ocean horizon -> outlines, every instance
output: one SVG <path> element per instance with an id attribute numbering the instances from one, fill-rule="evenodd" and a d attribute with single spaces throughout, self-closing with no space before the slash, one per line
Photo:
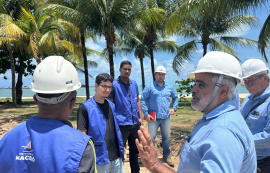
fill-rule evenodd
<path id="1" fill-rule="evenodd" d="M 0 92 L 0 98 L 11 98 L 12 96 L 12 92 L 11 88 L 3 89 L 1 87 Z M 22 97 L 32 97 L 35 93 L 29 89 L 24 88 Z M 238 84 L 236 88 L 239 94 L 244 94 L 248 93 L 248 92 L 244 86 L 239 85 Z M 86 96 L 86 88 L 84 87 L 82 87 L 77 90 L 77 96 Z M 93 86 L 89 86 L 90 96 L 94 96 L 95 94 L 95 87 Z M 140 96 L 142 92 L 142 87 L 141 85 L 138 87 L 139 91 Z M 180 85 L 173 85 L 173 86 L 175 90 L 180 87 L 178 86 Z"/>

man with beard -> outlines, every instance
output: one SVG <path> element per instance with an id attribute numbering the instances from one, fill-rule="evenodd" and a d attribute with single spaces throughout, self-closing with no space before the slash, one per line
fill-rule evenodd
<path id="1" fill-rule="evenodd" d="M 122 138 L 115 116 L 115 105 L 111 102 L 105 98 L 109 95 L 112 88 L 112 84 L 113 80 L 111 76 L 106 73 L 102 73 L 97 76 L 95 82 L 95 87 L 96 91 L 95 95 L 86 101 L 81 104 L 78 110 L 77 123 L 77 128 L 84 133 L 89 135 L 93 137 L 96 152 L 96 156 L 97 172 L 112 173 L 124 173 L 124 169 L 122 160 L 124 160 L 124 152 Z"/>
<path id="2" fill-rule="evenodd" d="M 138 87 L 135 80 L 128 79 L 131 73 L 132 63 L 126 60 L 120 63 L 120 76 L 113 81 L 113 88 L 108 98 L 110 100 L 115 103 L 115 107 L 116 117 L 122 136 L 124 147 L 126 147 L 126 143 L 128 140 L 129 150 L 129 159 L 130 163 L 131 173 L 136 173 L 140 172 L 140 168 L 138 162 L 138 151 L 135 143 L 135 139 L 139 137 L 137 131 L 139 130 L 143 115 L 142 114 L 141 103 L 139 98 Z"/>
<path id="3" fill-rule="evenodd" d="M 221 52 L 212 51 L 207 53 L 198 63 L 195 71 L 187 75 L 190 78 L 194 78 L 195 84 L 191 91 L 192 93 L 192 108 L 203 113 L 202 119 L 200 119 L 191 133 L 187 138 L 182 148 L 178 170 L 179 173 L 192 172 L 209 172 L 214 173 L 218 172 L 233 173 L 256 173 L 256 156 L 253 138 L 240 112 L 236 107 L 236 103 L 232 98 L 236 84 L 240 83 L 242 74 L 240 64 L 232 55 Z M 141 145 L 137 139 L 136 144 L 140 154 L 141 159 L 145 167 L 152 172 L 174 172 L 158 161 L 157 154 L 149 134 L 145 128 L 141 127 L 138 133 L 141 141 Z"/>
<path id="4" fill-rule="evenodd" d="M 268 72 L 269 71 L 264 62 L 258 59 L 249 59 L 242 64 L 243 79 L 246 88 L 250 93 L 245 99 L 240 110 L 246 122 L 252 133 L 254 138 L 257 157 L 258 172 L 265 173 L 270 173 L 270 108 L 269 110 L 270 102 L 270 92 Z"/>

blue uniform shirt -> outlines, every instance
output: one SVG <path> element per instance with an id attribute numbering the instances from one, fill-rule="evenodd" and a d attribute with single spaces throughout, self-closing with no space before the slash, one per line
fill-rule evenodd
<path id="1" fill-rule="evenodd" d="M 236 109 L 234 100 L 230 100 L 222 104 L 203 117 L 197 124 L 184 144 L 181 151 L 179 167 L 178 168 L 178 172 L 185 173 L 206 172 L 217 173 L 256 173 L 257 165 L 254 143 L 252 135 L 238 109 Z"/>
<path id="2" fill-rule="evenodd" d="M 236 107 L 239 111 L 240 109 L 240 98 L 238 93 L 235 87 L 235 91 L 234 91 L 232 100 L 234 100 L 236 104 Z"/>
<path id="3" fill-rule="evenodd" d="M 169 85 L 164 82 L 163 86 L 158 85 L 158 84 L 155 80 L 154 82 L 146 86 L 141 96 L 141 102 L 143 114 L 144 114 L 146 118 L 148 115 L 148 110 L 151 111 L 156 111 L 157 118 L 164 119 L 168 118 L 170 113 L 169 111 L 170 103 L 170 97 L 172 97 L 173 106 L 172 107 L 173 109 L 177 109 L 178 103 L 178 95 L 177 93 L 172 86 Z"/>
<path id="4" fill-rule="evenodd" d="M 259 103 L 261 101 L 269 96 L 270 96 L 270 87 L 269 87 L 257 97 L 255 97 L 251 94 L 248 95 L 243 102 L 242 106 L 240 110 L 243 116 L 246 120 L 246 122 L 250 129 L 253 136 L 255 142 L 255 146 L 257 155 L 257 159 L 260 160 L 268 156 L 270 156 L 270 98 L 269 98 L 263 103 L 256 108 L 251 111 L 252 107 Z"/>

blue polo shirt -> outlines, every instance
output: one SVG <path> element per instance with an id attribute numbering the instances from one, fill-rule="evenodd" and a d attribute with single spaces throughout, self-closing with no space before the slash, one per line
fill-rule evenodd
<path id="1" fill-rule="evenodd" d="M 257 159 L 260 160 L 266 157 L 270 156 L 270 98 L 267 98 L 270 94 L 270 85 L 268 88 L 257 97 L 254 98 L 254 95 L 250 94 L 245 98 L 242 105 L 241 110 L 240 110 L 252 134 L 255 142 L 255 146 L 257 155 Z M 267 97 L 266 101 L 254 109 L 252 110 L 251 110 L 253 106 L 254 106 L 260 102 Z"/>
<path id="2" fill-rule="evenodd" d="M 163 86 L 158 85 L 158 84 L 155 80 L 154 82 L 146 86 L 141 96 L 141 102 L 143 114 L 144 114 L 146 118 L 148 115 L 148 110 L 151 111 L 156 111 L 157 118 L 161 119 L 165 119 L 169 117 L 170 111 L 169 109 L 170 105 L 170 97 L 172 98 L 172 102 L 173 104 L 172 108 L 177 110 L 178 104 L 178 95 L 177 93 L 172 86 L 167 84 L 164 82 Z"/>
<path id="3" fill-rule="evenodd" d="M 227 173 L 256 173 L 257 163 L 254 143 L 252 135 L 239 110 L 236 109 L 235 101 L 233 99 L 222 104 L 203 117 L 198 122 L 183 146 L 181 151 L 179 167 L 177 172 L 181 173 L 194 172 L 204 172 Z"/>

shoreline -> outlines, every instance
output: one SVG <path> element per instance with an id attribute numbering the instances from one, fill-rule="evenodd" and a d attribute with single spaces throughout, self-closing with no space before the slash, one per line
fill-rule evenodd
<path id="1" fill-rule="evenodd" d="M 239 98 L 244 98 L 250 93 L 239 93 Z M 31 99 L 34 97 L 22 97 L 22 99 Z M 11 100 L 11 97 L 0 97 L 0 99 L 5 99 L 10 98 Z M 76 96 L 81 98 L 83 97 L 87 97 L 85 96 Z M 189 98 L 191 97 L 191 93 L 189 96 L 186 97 Z M 141 96 L 140 94 L 139 97 Z M 92 97 L 91 95 L 90 97 Z"/>

